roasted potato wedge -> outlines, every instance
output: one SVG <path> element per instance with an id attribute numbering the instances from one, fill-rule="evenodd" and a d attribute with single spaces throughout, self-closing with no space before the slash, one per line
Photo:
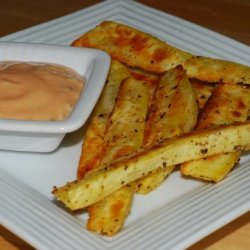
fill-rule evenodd
<path id="1" fill-rule="evenodd" d="M 198 109 L 195 94 L 191 85 L 182 67 L 178 65 L 178 67 L 168 71 L 162 78 L 158 87 L 155 92 L 153 101 L 150 109 L 149 118 L 147 121 L 147 127 L 145 131 L 144 144 L 149 147 L 165 139 L 173 137 L 192 130 L 195 126 L 197 121 Z"/>
<path id="2" fill-rule="evenodd" d="M 144 141 L 145 139 L 144 147 L 151 147 L 160 141 L 191 131 L 196 125 L 198 113 L 198 108 L 194 91 L 182 67 L 180 66 L 168 71 L 161 79 L 160 83 L 155 92 L 154 97 L 149 114 L 149 117 L 146 123 L 146 127 Z M 165 169 L 159 169 L 136 181 L 133 186 L 136 192 L 142 194 L 146 194 L 159 186 L 174 169 L 174 165 Z"/>
<path id="3" fill-rule="evenodd" d="M 217 86 L 211 97 L 206 104 L 203 110 L 200 114 L 196 128 L 197 129 L 203 129 L 213 127 L 219 125 L 228 125 L 237 122 L 244 122 L 246 121 L 249 109 L 250 109 L 249 102 L 250 97 L 248 89 L 244 85 L 226 84 L 222 84 Z"/>
<path id="4" fill-rule="evenodd" d="M 205 57 L 198 56 L 194 56 L 183 62 L 183 66 L 187 72 L 188 78 L 195 78 L 206 82 L 210 82 L 219 83 L 219 82 L 226 83 L 231 83 L 235 84 L 238 83 L 250 84 L 250 67 L 240 64 L 233 62 Z"/>
<path id="5" fill-rule="evenodd" d="M 108 196 L 102 200 L 88 208 L 89 218 L 87 222 L 87 229 L 98 233 L 103 235 L 112 236 L 118 232 L 121 228 L 130 212 L 132 204 L 134 194 L 130 187 L 124 187 L 119 190 Z"/>
<path id="6" fill-rule="evenodd" d="M 82 147 L 82 150 L 78 166 L 77 175 L 78 179 L 81 179 L 85 174 L 94 169 L 99 165 L 104 153 L 105 142 L 104 141 L 104 135 L 106 130 L 106 126 L 110 113 L 112 112 L 119 87 L 122 81 L 130 76 L 130 74 L 126 67 L 117 61 L 112 61 L 110 71 L 105 86 L 99 99 L 92 113 L 87 125 L 85 137 Z"/>
<path id="7" fill-rule="evenodd" d="M 115 105 L 107 124 L 107 128 L 104 137 L 105 146 L 102 161 L 101 159 L 102 164 L 110 164 L 115 160 L 129 155 L 140 149 L 143 144 L 144 130 L 149 98 L 148 87 L 144 81 L 138 81 L 131 77 L 124 80 L 120 85 Z M 124 187 L 106 197 L 102 200 L 88 208 L 89 216 L 87 227 L 89 230 L 111 236 L 117 233 L 122 227 L 130 211 L 134 193 L 132 189 L 127 187 Z"/>
<path id="8" fill-rule="evenodd" d="M 57 199 L 63 202 L 69 209 L 74 210 L 80 209 L 86 207 L 99 201 L 118 190 L 122 187 L 160 167 L 164 168 L 192 160 L 196 160 L 214 155 L 219 154 L 237 151 L 246 151 L 250 150 L 250 122 L 245 124 L 226 126 L 203 131 L 198 131 L 173 139 L 164 141 L 159 145 L 147 151 L 143 151 L 125 161 L 114 162 L 111 166 L 104 166 L 98 171 L 93 173 L 78 181 L 70 182 L 63 186 L 58 188 L 54 188 L 53 193 Z"/>
<path id="9" fill-rule="evenodd" d="M 184 175 L 203 180 L 208 181 L 218 182 L 222 180 L 230 171 L 236 163 L 238 163 L 241 152 L 233 152 L 231 153 L 223 154 L 212 156 L 205 158 L 193 161 L 188 162 L 181 165 L 181 173 Z"/>
<path id="10" fill-rule="evenodd" d="M 232 84 L 222 84 L 217 86 L 212 95 L 205 106 L 203 111 L 200 116 L 196 129 L 203 129 L 215 126 L 232 124 L 236 122 L 245 122 L 248 116 L 248 112 L 250 108 L 249 104 L 250 94 L 246 91 L 246 87 L 244 86 Z M 230 171 L 239 160 L 240 156 L 240 152 L 235 152 L 231 153 L 218 155 L 195 161 L 188 162 L 181 165 L 181 173 L 186 175 L 205 180 L 217 182 L 221 181 Z"/>
<path id="11" fill-rule="evenodd" d="M 128 78 L 122 82 L 119 90 L 115 106 L 107 125 L 107 130 L 104 137 L 105 143 L 105 151 L 104 156 L 102 160 L 102 164 L 107 164 L 111 162 L 116 159 L 127 156 L 139 149 L 143 145 L 143 141 L 145 124 L 146 116 L 148 108 L 149 95 L 147 86 L 145 82 L 136 80 L 133 78 Z"/>
<path id="12" fill-rule="evenodd" d="M 110 21 L 104 21 L 96 27 L 76 40 L 72 44 L 73 46 L 97 48 L 106 51 L 114 59 L 131 67 L 138 67 L 145 70 L 158 73 L 162 73 L 169 69 L 181 64 L 193 55 L 176 48 L 148 34 L 126 25 Z"/>

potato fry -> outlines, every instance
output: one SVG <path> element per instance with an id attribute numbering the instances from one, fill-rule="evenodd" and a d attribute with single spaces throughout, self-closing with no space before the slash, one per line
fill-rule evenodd
<path id="1" fill-rule="evenodd" d="M 239 85 L 231 84 L 222 84 L 217 87 L 213 93 L 211 97 L 205 106 L 204 110 L 201 114 L 200 118 L 197 125 L 197 129 L 203 129 L 211 127 L 217 125 L 224 125 L 231 124 L 235 122 L 246 122 L 248 115 L 248 110 L 250 109 L 249 102 L 250 96 L 247 92 L 245 87 Z M 227 153 L 229 154 L 218 155 L 195 161 L 188 162 L 181 165 L 181 173 L 189 176 L 205 180 L 217 182 L 221 181 L 230 171 L 239 160 L 240 156 L 240 152 Z"/>
<path id="2" fill-rule="evenodd" d="M 138 81 L 132 78 L 127 78 L 121 85 L 119 90 L 115 107 L 113 112 L 108 122 L 107 129 L 105 136 L 105 151 L 104 156 L 102 160 L 102 164 L 108 164 L 114 160 L 129 155 L 139 149 L 143 144 L 143 139 L 145 124 L 146 116 L 148 108 L 148 101 L 149 99 L 148 94 L 148 89 L 144 81 Z"/>
<path id="3" fill-rule="evenodd" d="M 140 178 L 132 183 L 128 184 L 133 188 L 136 193 L 145 195 L 154 190 L 162 184 L 166 179 L 174 170 L 176 166 L 174 165 L 163 169 L 162 168 L 158 169 L 155 170 L 151 172 L 144 177 Z"/>
<path id="4" fill-rule="evenodd" d="M 226 61 L 218 59 L 208 58 L 209 57 L 194 56 L 185 61 L 182 65 L 187 72 L 188 78 L 196 78 L 202 81 L 220 83 L 218 82 L 229 83 L 239 83 L 250 84 L 250 67 L 233 62 Z"/>
<path id="5" fill-rule="evenodd" d="M 154 99 L 151 108 L 150 116 L 147 122 L 147 127 L 145 134 L 146 147 L 151 147 L 162 140 L 170 138 L 192 130 L 195 126 L 197 121 L 198 109 L 194 92 L 190 83 L 182 67 L 180 66 L 168 71 L 162 78 L 158 87 L 155 92 Z M 146 194 L 152 191 L 159 186 L 174 169 L 174 165 L 165 169 L 158 169 L 144 177 L 136 181 L 133 186 L 136 192 L 142 194 Z"/>
<path id="6" fill-rule="evenodd" d="M 143 176 L 156 169 L 161 165 L 164 168 L 192 160 L 195 160 L 214 155 L 219 154 L 237 151 L 245 151 L 250 150 L 250 122 L 244 124 L 227 126 L 203 131 L 197 131 L 177 138 L 164 141 L 159 145 L 153 148 L 148 151 L 144 151 L 124 161 L 119 161 L 103 168 L 98 171 L 93 173 L 78 181 L 70 182 L 59 188 L 54 188 L 53 193 L 57 199 L 63 202 L 69 209 L 74 210 L 84 208 L 101 200 L 105 197 L 113 193 L 129 183 Z"/>
<path id="7" fill-rule="evenodd" d="M 78 179 L 81 179 L 85 174 L 94 169 L 99 165 L 103 155 L 104 145 L 105 145 L 104 138 L 104 134 L 106 129 L 106 125 L 110 114 L 114 106 L 115 101 L 120 84 L 123 80 L 130 76 L 130 74 L 127 69 L 127 68 L 117 61 L 112 61 L 112 62 L 108 78 L 106 84 L 98 101 L 92 113 L 87 126 L 85 138 L 82 147 L 82 151 L 78 166 L 78 170 L 77 173 Z"/>
<path id="8" fill-rule="evenodd" d="M 102 164 L 110 164 L 114 160 L 131 154 L 138 150 L 143 144 L 144 130 L 149 98 L 148 88 L 144 81 L 139 81 L 130 77 L 123 81 L 120 86 L 117 97 L 115 106 L 107 125 L 107 129 L 104 136 L 105 146 Z M 134 193 L 132 189 L 127 187 L 124 187 L 119 190 L 111 194 L 102 200 L 93 205 L 88 208 L 89 216 L 87 227 L 90 231 L 94 231 L 100 233 L 111 236 L 117 233 L 122 227 L 130 211 Z"/>
<path id="9" fill-rule="evenodd" d="M 118 232 L 121 228 L 130 212 L 133 198 L 134 194 L 130 187 L 124 187 L 119 190 L 108 196 L 102 200 L 93 205 L 88 208 L 89 218 L 87 224 L 87 229 L 104 235 L 112 236 Z"/>
<path id="10" fill-rule="evenodd" d="M 140 31 L 126 25 L 110 21 L 105 21 L 73 42 L 71 45 L 81 47 L 88 47 L 100 49 L 106 51 L 112 58 L 132 67 L 138 67 L 145 70 L 158 73 L 162 73 L 171 68 L 183 63 L 184 61 L 192 56 L 191 54 L 176 48 L 156 38 L 149 34 Z"/>
<path id="11" fill-rule="evenodd" d="M 198 109 L 195 94 L 191 85 L 182 67 L 178 65 L 178 67 L 168 71 L 162 78 L 158 87 L 155 92 L 154 99 L 151 108 L 149 121 L 148 119 L 147 124 L 147 128 L 145 132 L 145 145 L 149 147 L 161 141 L 162 140 L 170 138 L 192 130 L 195 126 L 197 121 Z"/>
<path id="12" fill-rule="evenodd" d="M 233 167 L 239 160 L 241 153 L 242 152 L 233 152 L 231 153 L 223 154 L 212 156 L 205 158 L 193 161 L 188 162 L 181 165 L 181 173 L 184 175 L 208 181 L 218 182 L 222 180 L 230 171 Z"/>
<path id="13" fill-rule="evenodd" d="M 212 127 L 219 125 L 219 126 L 224 125 L 229 125 L 236 122 L 245 122 L 247 118 L 248 110 L 249 112 L 250 107 L 249 103 L 250 95 L 248 90 L 245 85 L 226 84 L 222 84 L 217 87 L 201 113 L 197 124 L 196 129 L 204 129 Z"/>

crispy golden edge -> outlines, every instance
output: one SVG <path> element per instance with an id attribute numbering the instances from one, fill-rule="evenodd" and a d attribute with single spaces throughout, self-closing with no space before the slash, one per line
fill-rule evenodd
<path id="1" fill-rule="evenodd" d="M 249 102 L 250 94 L 246 92 L 246 88 L 243 86 L 232 84 L 221 84 L 223 85 L 218 85 L 209 100 L 205 106 L 204 110 L 201 114 L 197 125 L 197 129 L 201 129 L 208 128 L 213 126 L 224 125 L 232 124 L 236 122 L 246 122 L 248 115 L 248 110 L 250 109 Z M 182 174 L 190 176 L 196 178 L 211 181 L 218 182 L 225 178 L 230 171 L 239 160 L 240 156 L 240 152 L 235 152 L 231 153 L 218 155 L 182 164 L 180 169 Z"/>
<path id="2" fill-rule="evenodd" d="M 208 82 L 241 83 L 250 84 L 250 67 L 241 64 L 218 59 L 199 56 L 195 56 L 172 46 L 151 35 L 126 25 L 120 23 L 109 21 L 104 21 L 93 29 L 88 32 L 77 39 L 72 44 L 73 46 L 84 47 L 90 47 L 103 50 L 110 54 L 112 58 L 132 67 L 138 67 L 142 69 L 157 73 L 162 73 L 180 64 L 187 70 L 187 75 L 191 78 L 196 78 Z"/>
<path id="3" fill-rule="evenodd" d="M 244 124 L 234 125 L 202 131 L 198 131 L 173 139 L 166 141 L 148 151 L 144 151 L 136 155 L 125 161 L 121 161 L 105 167 L 94 173 L 87 176 L 81 180 L 68 183 L 62 187 L 54 188 L 53 193 L 56 198 L 64 203 L 69 209 L 74 210 L 86 207 L 99 201 L 131 182 L 156 169 L 161 165 L 163 168 L 192 160 L 196 160 L 218 154 L 237 151 L 246 151 L 250 150 L 250 122 Z"/>
<path id="4" fill-rule="evenodd" d="M 206 57 L 197 56 L 193 56 L 187 60 L 182 64 L 186 71 L 189 78 L 196 78 L 203 81 L 209 82 L 220 83 L 220 82 L 225 83 L 231 83 L 235 84 L 239 83 L 250 84 L 250 67 L 237 63 L 223 60 L 210 58 Z"/>
<path id="5" fill-rule="evenodd" d="M 198 108 L 194 91 L 182 67 L 179 66 L 175 68 L 170 70 L 163 76 L 157 89 L 156 89 L 150 111 L 150 116 L 147 122 L 149 130 L 145 132 L 145 137 L 146 143 L 149 147 L 165 139 L 180 135 L 182 133 L 188 132 L 192 130 L 195 126 L 197 121 L 198 112 Z"/>
<path id="6" fill-rule="evenodd" d="M 158 73 L 162 73 L 169 69 L 174 67 L 184 62 L 184 61 L 192 56 L 191 54 L 174 47 L 159 39 L 154 37 L 151 35 L 126 25 L 120 23 L 109 21 L 104 21 L 93 29 L 88 32 L 77 39 L 72 44 L 73 46 L 84 47 L 88 47 L 100 49 L 106 51 L 112 58 L 132 67 L 138 67 L 145 70 Z"/>
<path id="7" fill-rule="evenodd" d="M 217 86 L 212 95 L 209 99 L 201 113 L 200 113 L 196 128 L 197 129 L 203 129 L 211 127 L 218 125 L 229 125 L 236 122 L 245 122 L 247 118 L 248 111 L 250 107 L 249 104 L 250 93 L 245 85 L 226 84 L 222 84 Z"/>

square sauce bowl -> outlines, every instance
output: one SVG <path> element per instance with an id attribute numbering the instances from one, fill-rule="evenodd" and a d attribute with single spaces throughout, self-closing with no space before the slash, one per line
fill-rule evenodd
<path id="1" fill-rule="evenodd" d="M 49 152 L 53 151 L 59 146 L 65 135 L 78 129 L 84 125 L 92 111 L 100 95 L 105 83 L 109 71 L 110 63 L 110 56 L 106 53 L 100 50 L 59 45 L 53 45 L 24 43 L 0 42 L 0 62 L 7 61 L 35 62 L 40 63 L 56 64 L 68 67 L 84 77 L 84 86 L 79 98 L 68 117 L 65 120 L 51 121 L 4 119 L 0 117 L 0 150 L 22 151 L 35 152 Z"/>

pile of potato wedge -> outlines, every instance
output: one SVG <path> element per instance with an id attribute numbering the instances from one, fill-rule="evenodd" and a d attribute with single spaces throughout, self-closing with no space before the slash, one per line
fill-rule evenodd
<path id="1" fill-rule="evenodd" d="M 71 210 L 86 209 L 89 215 L 87 226 L 89 230 L 105 235 L 111 236 L 120 231 L 131 209 L 135 193 L 146 194 L 152 191 L 164 182 L 174 169 L 179 169 L 182 174 L 190 177 L 213 182 L 219 182 L 230 172 L 240 159 L 241 151 L 250 151 L 250 67 L 231 62 L 193 55 L 172 46 L 150 35 L 123 24 L 110 21 L 105 21 L 73 42 L 72 46 L 96 48 L 107 52 L 112 58 L 110 70 L 104 89 L 88 121 L 77 173 L 77 180 L 53 189 L 52 193 Z"/>

